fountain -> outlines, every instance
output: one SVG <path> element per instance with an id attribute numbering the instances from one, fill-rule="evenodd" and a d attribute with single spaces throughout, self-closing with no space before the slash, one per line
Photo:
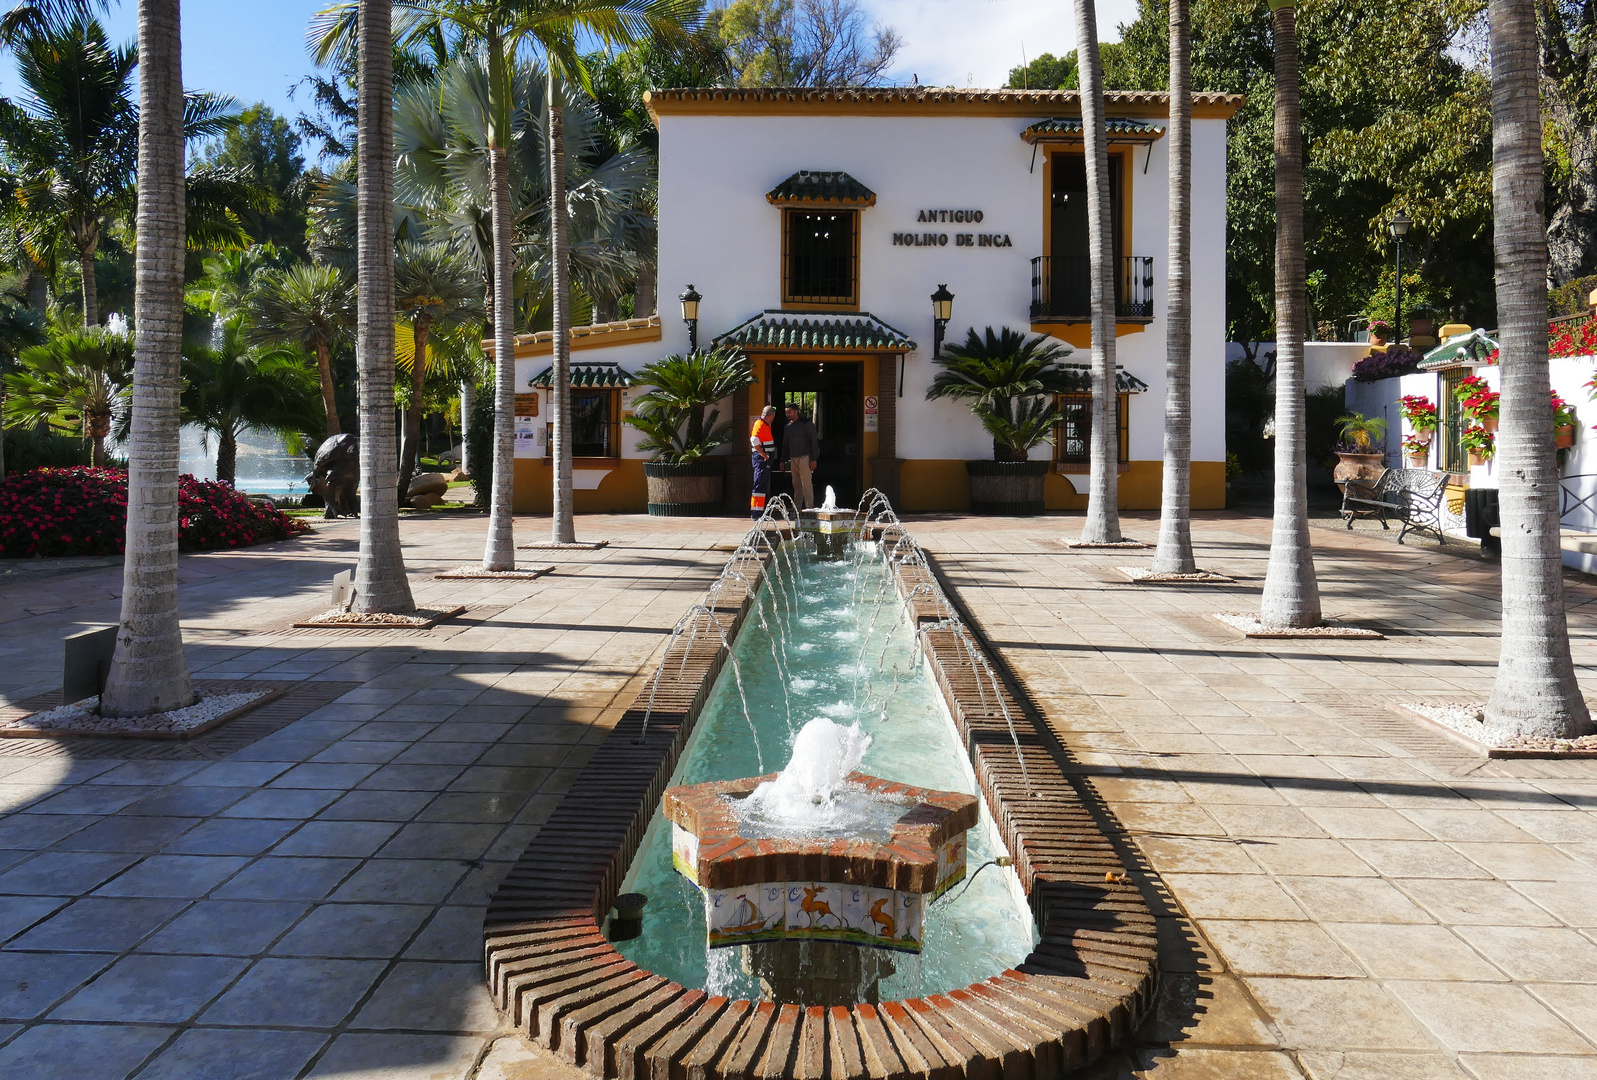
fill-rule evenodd
<path id="1" fill-rule="evenodd" d="M 775 775 L 674 787 L 664 793 L 662 810 L 671 823 L 673 866 L 703 893 L 708 948 L 742 947 L 744 970 L 758 977 L 769 999 L 806 1005 L 843 1005 L 878 1000 L 878 983 L 895 969 L 885 958 L 861 955 L 859 950 L 922 951 L 925 906 L 966 876 L 966 834 L 978 821 L 977 799 L 972 795 L 907 786 L 865 774 L 857 769 L 872 740 L 860 731 L 818 716 L 798 732 L 788 766 Z"/>
<path id="2" fill-rule="evenodd" d="M 800 511 L 800 527 L 802 531 L 813 535 L 818 559 L 825 561 L 840 561 L 845 558 L 851 534 L 855 531 L 857 513 L 852 509 L 842 509 L 837 506 L 835 491 L 830 485 L 825 488 L 825 498 L 821 507 Z"/>

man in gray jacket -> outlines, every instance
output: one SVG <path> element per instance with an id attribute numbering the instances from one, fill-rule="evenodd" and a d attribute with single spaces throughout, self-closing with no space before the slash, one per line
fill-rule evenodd
<path id="1" fill-rule="evenodd" d="M 784 455 L 788 460 L 791 471 L 795 504 L 801 509 L 813 508 L 815 504 L 812 480 L 812 474 L 818 464 L 819 447 L 816 429 L 812 421 L 802 416 L 796 404 L 788 404 L 785 409 L 786 419 L 782 442 Z"/>

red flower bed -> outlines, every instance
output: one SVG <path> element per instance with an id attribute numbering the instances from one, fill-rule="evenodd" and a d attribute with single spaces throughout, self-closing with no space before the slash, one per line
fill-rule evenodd
<path id="1" fill-rule="evenodd" d="M 1597 317 L 1576 323 L 1549 324 L 1549 356 L 1555 358 L 1597 355 Z"/>
<path id="2" fill-rule="evenodd" d="M 125 548 L 127 474 L 120 470 L 81 467 L 65 469 L 39 469 L 0 480 L 0 557 L 50 557 L 121 554 Z M 282 539 L 309 530 L 307 525 L 266 504 L 252 501 L 225 483 L 198 480 L 187 474 L 180 477 L 179 510 L 179 547 L 184 551 L 241 547 Z"/>

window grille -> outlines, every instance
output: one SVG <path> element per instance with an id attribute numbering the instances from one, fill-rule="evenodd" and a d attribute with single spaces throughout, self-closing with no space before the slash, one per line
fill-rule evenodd
<path id="1" fill-rule="evenodd" d="M 858 305 L 858 213 L 854 211 L 831 211 L 786 210 L 784 214 L 783 245 L 783 269 L 784 303 L 843 305 Z"/>
<path id="2" fill-rule="evenodd" d="M 572 389 L 571 393 L 572 419 L 572 457 L 577 458 L 620 457 L 620 415 L 616 391 Z M 547 425 L 545 458 L 552 456 L 553 422 Z"/>
<path id="3" fill-rule="evenodd" d="M 1088 393 L 1059 394 L 1060 421 L 1056 428 L 1055 447 L 1055 462 L 1070 465 L 1091 465 L 1092 394 Z M 1129 395 L 1120 393 L 1117 397 L 1118 443 L 1118 461 L 1123 463 L 1129 460 Z"/>

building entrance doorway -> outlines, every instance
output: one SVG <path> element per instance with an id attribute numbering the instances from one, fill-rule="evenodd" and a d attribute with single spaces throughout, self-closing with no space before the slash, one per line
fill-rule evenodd
<path id="1" fill-rule="evenodd" d="M 771 403 L 778 408 L 773 428 L 779 449 L 786 424 L 785 405 L 794 404 L 815 423 L 820 447 L 820 463 L 813 475 L 816 503 L 822 502 L 826 485 L 835 488 L 839 506 L 854 507 L 863 491 L 863 363 L 859 361 L 783 361 L 770 364 Z M 791 476 L 784 471 L 775 475 L 772 490 L 792 493 Z"/>

